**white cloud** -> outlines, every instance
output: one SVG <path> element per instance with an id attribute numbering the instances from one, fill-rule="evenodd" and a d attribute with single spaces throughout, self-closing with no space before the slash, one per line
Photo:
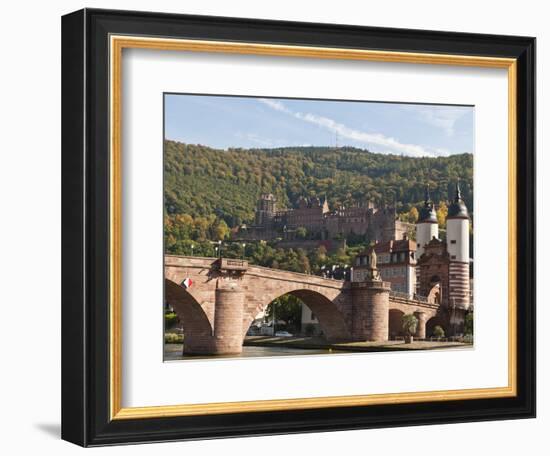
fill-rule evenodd
<path id="1" fill-rule="evenodd" d="M 451 137 L 455 135 L 455 123 L 472 109 L 470 107 L 430 106 L 425 106 L 405 106 L 404 108 L 409 111 L 412 111 L 418 114 L 418 120 L 435 127 L 443 130 L 447 136 Z"/>
<path id="2" fill-rule="evenodd" d="M 417 157 L 424 156 L 435 156 L 448 155 L 448 151 L 441 149 L 437 149 L 427 148 L 419 145 L 403 143 L 393 137 L 389 137 L 379 133 L 371 133 L 358 130 L 349 127 L 330 118 L 310 113 L 295 112 L 287 108 L 282 102 L 270 99 L 262 99 L 258 100 L 272 109 L 292 116 L 298 119 L 321 127 L 344 138 L 366 144 L 389 149 L 386 153 L 400 154 Z"/>
<path id="3" fill-rule="evenodd" d="M 264 104 L 273 109 L 279 111 L 290 113 L 290 111 L 280 102 L 276 100 L 270 99 L 260 98 L 259 101 Z"/>
<path id="4" fill-rule="evenodd" d="M 257 144 L 262 147 L 268 148 L 283 147 L 288 144 L 287 141 L 281 139 L 271 138 L 266 137 L 253 132 L 243 132 L 245 133 L 239 131 L 233 134 L 237 138 L 246 140 L 253 143 Z"/>

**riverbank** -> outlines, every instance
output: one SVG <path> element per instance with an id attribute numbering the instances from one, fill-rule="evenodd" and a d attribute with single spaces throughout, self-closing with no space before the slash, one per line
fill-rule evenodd
<path id="1" fill-rule="evenodd" d="M 243 345 L 243 353 L 236 355 L 183 355 L 183 344 L 179 343 L 164 344 L 164 361 L 174 361 L 188 359 L 208 359 L 286 356 L 297 356 L 304 355 L 373 352 L 432 350 L 449 348 L 456 349 L 472 347 L 472 344 L 456 342 L 418 341 L 407 344 L 403 341 L 389 341 L 381 343 L 371 342 L 359 342 L 329 343 L 321 337 L 281 337 L 259 336 L 246 336 Z"/>
<path id="2" fill-rule="evenodd" d="M 183 344 L 165 344 L 164 353 L 164 361 L 192 360 L 211 359 L 238 358 L 244 358 L 292 356 L 342 353 L 344 352 L 326 349 L 317 349 L 309 348 L 305 349 L 279 346 L 243 346 L 243 350 L 241 354 L 225 355 L 183 355 Z"/>
<path id="3" fill-rule="evenodd" d="M 468 343 L 456 342 L 424 341 L 414 341 L 408 344 L 403 341 L 369 342 L 358 341 L 354 342 L 330 343 L 324 339 L 319 337 L 284 337 L 258 336 L 247 336 L 244 341 L 243 346 L 270 347 L 279 347 L 304 349 L 346 351 L 351 352 L 375 352 L 392 351 L 415 350 L 429 350 L 449 348 L 465 348 L 474 346 Z"/>

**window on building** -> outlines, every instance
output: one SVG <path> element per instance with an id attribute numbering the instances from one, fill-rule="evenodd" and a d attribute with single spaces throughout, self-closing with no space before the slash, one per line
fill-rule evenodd
<path id="1" fill-rule="evenodd" d="M 314 320 L 315 320 L 315 315 L 312 311 L 311 314 L 311 318 L 309 319 Z"/>
<path id="2" fill-rule="evenodd" d="M 451 240 L 450 243 L 452 244 L 456 244 L 456 240 Z"/>
<path id="3" fill-rule="evenodd" d="M 451 259 L 456 259 L 456 255 L 451 255 Z"/>

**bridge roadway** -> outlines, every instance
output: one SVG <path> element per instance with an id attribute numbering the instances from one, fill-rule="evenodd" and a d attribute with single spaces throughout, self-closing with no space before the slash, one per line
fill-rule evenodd
<path id="1" fill-rule="evenodd" d="M 165 255 L 165 297 L 183 322 L 185 338 L 185 350 L 194 353 L 233 353 L 241 350 L 244 337 L 253 320 L 275 299 L 286 294 L 294 295 L 303 301 L 316 316 L 327 339 L 333 341 L 360 340 L 387 340 L 392 321 L 400 321 L 403 313 L 414 313 L 419 319 L 418 337 L 425 337 L 426 321 L 436 315 L 439 308 L 437 304 L 419 300 L 411 300 L 390 292 L 389 282 L 355 283 L 252 265 L 243 260 Z M 186 278 L 190 286 L 182 285 Z"/>

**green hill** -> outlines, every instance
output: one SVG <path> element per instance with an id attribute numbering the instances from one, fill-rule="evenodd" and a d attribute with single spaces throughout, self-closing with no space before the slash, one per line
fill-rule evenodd
<path id="1" fill-rule="evenodd" d="M 455 182 L 459 179 L 467 206 L 472 209 L 473 189 L 473 155 L 468 153 L 448 157 L 420 158 L 372 153 L 367 150 L 348 147 L 337 148 L 319 147 L 294 147 L 274 149 L 238 149 L 220 150 L 201 145 L 190 145 L 167 140 L 165 144 L 165 208 L 167 215 L 187 214 L 193 217 L 214 217 L 224 220 L 230 227 L 253 221 L 255 203 L 261 193 L 273 193 L 277 196 L 279 207 L 291 207 L 300 195 L 326 195 L 331 209 L 340 204 L 348 205 L 367 200 L 391 204 L 395 201 L 399 212 L 405 212 L 423 200 L 426 183 L 430 185 L 432 198 L 437 202 L 448 200 L 452 195 Z"/>

